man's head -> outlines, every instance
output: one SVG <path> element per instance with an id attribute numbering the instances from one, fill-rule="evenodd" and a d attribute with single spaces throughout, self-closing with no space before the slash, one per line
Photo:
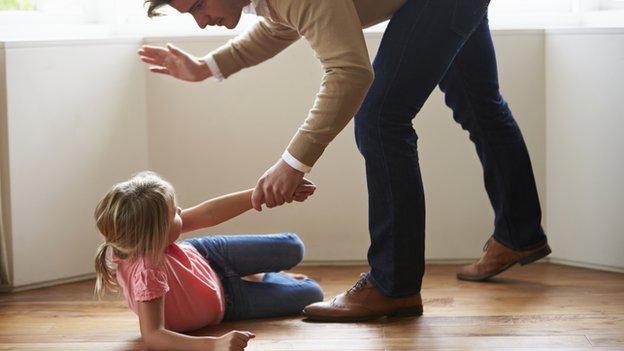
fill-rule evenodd
<path id="1" fill-rule="evenodd" d="M 162 15 L 155 10 L 164 5 L 169 5 L 181 13 L 190 13 L 194 18 L 200 28 L 204 28 L 209 25 L 212 26 L 217 25 L 226 27 L 230 29 L 234 28 L 239 22 L 243 7 L 250 3 L 250 0 L 145 0 L 148 5 L 148 17 Z"/>

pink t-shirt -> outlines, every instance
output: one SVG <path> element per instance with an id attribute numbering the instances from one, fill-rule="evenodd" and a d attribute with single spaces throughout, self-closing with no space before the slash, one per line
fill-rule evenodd
<path id="1" fill-rule="evenodd" d="M 147 301 L 164 296 L 165 320 L 165 327 L 170 330 L 177 331 L 185 331 L 197 329 L 205 326 L 218 324 L 223 318 L 225 308 L 223 288 L 219 277 L 195 248 L 187 244 L 181 244 L 173 243 L 166 248 L 162 262 L 157 266 L 143 258 L 122 260 L 117 258 L 113 255 L 113 260 L 117 265 L 117 280 L 122 289 L 129 307 L 138 315 L 138 302 Z"/>

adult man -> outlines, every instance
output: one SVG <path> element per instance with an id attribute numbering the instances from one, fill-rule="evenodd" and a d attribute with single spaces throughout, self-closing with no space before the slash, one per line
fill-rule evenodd
<path id="1" fill-rule="evenodd" d="M 248 31 L 200 60 L 171 46 L 167 48 L 144 47 L 140 52 L 145 62 L 155 65 L 152 71 L 190 80 L 201 80 L 213 75 L 220 79 L 272 57 L 303 35 L 322 62 L 325 74 L 313 108 L 279 161 L 260 178 L 254 193 L 254 208 L 259 209 L 263 200 L 270 208 L 291 201 L 294 188 L 315 163 L 331 140 L 341 131 L 355 113 L 356 144 L 365 159 L 369 196 L 369 222 L 371 241 L 368 258 L 371 269 L 352 288 L 329 301 L 308 306 L 304 312 L 311 319 L 326 321 L 357 321 L 386 316 L 421 315 L 423 310 L 420 292 L 424 266 L 424 241 L 425 205 L 417 153 L 417 136 L 412 126 L 412 120 L 437 84 L 445 92 L 447 105 L 453 109 L 455 119 L 469 133 L 484 168 L 485 185 L 495 212 L 495 229 L 480 260 L 459 270 L 458 279 L 484 280 L 501 272 L 516 263 L 526 264 L 548 255 L 550 251 L 541 224 L 541 213 L 529 156 L 520 131 L 506 103 L 499 92 L 496 62 L 487 19 L 488 0 L 293 0 L 239 0 L 151 0 L 150 12 L 165 2 L 182 12 L 191 12 L 200 27 L 215 25 L 235 26 L 245 5 L 252 8 L 264 18 Z M 374 62 L 374 80 L 361 28 L 384 20 L 391 17 Z"/>

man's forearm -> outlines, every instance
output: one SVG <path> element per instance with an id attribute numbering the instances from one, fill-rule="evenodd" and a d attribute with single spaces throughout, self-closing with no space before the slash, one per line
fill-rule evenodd
<path id="1" fill-rule="evenodd" d="M 217 225 L 241 214 L 252 208 L 251 197 L 253 189 L 243 191 L 226 195 L 206 201 L 200 204 L 182 211 L 183 228 L 183 232 L 186 232 Z"/>

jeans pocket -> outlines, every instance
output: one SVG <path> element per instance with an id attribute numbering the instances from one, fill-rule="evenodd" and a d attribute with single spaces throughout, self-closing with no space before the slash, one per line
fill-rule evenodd
<path id="1" fill-rule="evenodd" d="M 456 0 L 455 3 L 451 23 L 451 29 L 458 34 L 466 39 L 469 37 L 486 15 L 490 0 Z"/>

